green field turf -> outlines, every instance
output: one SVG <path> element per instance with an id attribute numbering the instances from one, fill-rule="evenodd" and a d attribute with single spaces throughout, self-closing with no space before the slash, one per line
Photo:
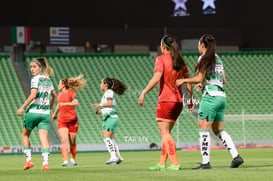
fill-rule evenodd
<path id="1" fill-rule="evenodd" d="M 110 181 L 115 180 L 134 181 L 138 180 L 142 181 L 159 180 L 178 180 L 185 181 L 183 180 L 236 181 L 244 180 L 251 181 L 258 181 L 273 180 L 273 148 L 261 148 L 257 149 L 252 148 L 248 149 L 239 149 L 240 155 L 244 158 L 245 162 L 239 169 L 232 169 L 228 168 L 231 161 L 231 157 L 227 151 L 223 149 L 211 151 L 211 160 L 212 170 L 193 170 L 190 168 L 197 166 L 197 163 L 200 162 L 201 158 L 199 150 L 193 151 L 177 151 L 182 170 L 178 171 L 149 171 L 147 167 L 155 165 L 159 161 L 160 151 L 135 151 L 121 152 L 125 160 L 121 165 L 105 165 L 104 163 L 109 157 L 108 152 L 98 152 L 78 153 L 77 156 L 78 167 L 64 167 L 60 166 L 62 162 L 62 157 L 60 153 L 51 153 L 49 164 L 50 171 L 41 171 L 41 154 L 33 154 L 33 159 L 34 166 L 32 169 L 24 171 L 23 169 L 24 163 L 24 158 L 23 154 L 17 155 L 0 155 L 0 180 L 3 181 L 23 180 L 28 181 L 41 181 L 46 180 L 59 181 L 66 181 L 71 180 L 75 181 L 82 180 L 103 180 Z"/>

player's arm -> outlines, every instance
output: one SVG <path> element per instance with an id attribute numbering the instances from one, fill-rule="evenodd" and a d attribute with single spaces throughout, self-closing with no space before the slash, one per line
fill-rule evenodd
<path id="1" fill-rule="evenodd" d="M 65 106 L 77 106 L 78 104 L 78 100 L 79 99 L 75 98 L 70 102 L 60 103 L 59 104 L 60 107 Z"/>
<path id="2" fill-rule="evenodd" d="M 51 94 L 52 98 L 50 102 L 50 109 L 51 111 L 56 101 L 57 96 L 56 95 L 55 91 L 53 91 L 55 90 L 51 91 Z"/>
<path id="3" fill-rule="evenodd" d="M 112 98 L 107 98 L 107 102 L 106 103 L 102 103 L 98 104 L 99 103 L 92 104 L 92 105 L 95 109 L 101 107 L 111 107 L 113 103 L 113 102 Z"/>
<path id="4" fill-rule="evenodd" d="M 224 69 L 223 72 L 223 84 L 226 84 L 226 79 Z"/>
<path id="5" fill-rule="evenodd" d="M 150 81 L 146 87 L 143 91 L 139 98 L 139 105 L 142 106 L 143 106 L 144 99 L 146 94 L 155 87 L 160 80 L 162 76 L 162 72 L 155 72 L 153 77 Z"/>
<path id="6" fill-rule="evenodd" d="M 183 84 L 184 83 L 189 83 L 194 84 L 202 82 L 205 76 L 206 72 L 198 72 L 197 75 L 191 78 L 179 79 L 176 80 L 176 85 L 179 86 Z"/>
<path id="7" fill-rule="evenodd" d="M 25 102 L 17 111 L 17 115 L 20 116 L 21 116 L 21 115 L 24 110 L 35 98 L 38 90 L 36 89 L 38 88 L 33 88 L 32 87 L 31 92 L 29 96 Z"/>
<path id="8" fill-rule="evenodd" d="M 188 105 L 189 110 L 192 110 L 194 108 L 193 99 L 193 91 L 192 84 L 190 83 L 186 83 L 186 87 L 188 94 L 188 95 L 190 99 L 190 103 Z M 185 74 L 184 77 L 185 78 L 189 78 L 189 74 Z"/>

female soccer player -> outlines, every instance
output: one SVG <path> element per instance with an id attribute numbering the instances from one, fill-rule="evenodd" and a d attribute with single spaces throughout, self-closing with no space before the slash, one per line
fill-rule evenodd
<path id="1" fill-rule="evenodd" d="M 109 164 L 115 163 L 116 164 L 122 163 L 123 159 L 120 154 L 118 146 L 114 139 L 115 134 L 117 128 L 119 124 L 119 120 L 118 115 L 116 109 L 116 101 L 115 94 L 122 95 L 125 91 L 127 89 L 125 85 L 119 80 L 115 78 L 106 78 L 102 80 L 100 85 L 101 89 L 104 93 L 101 100 L 101 103 L 96 103 L 91 105 L 96 109 L 98 108 L 100 109 L 95 112 L 95 114 L 102 114 L 103 117 L 102 134 L 103 139 L 110 154 L 110 159 L 104 163 Z"/>
<path id="2" fill-rule="evenodd" d="M 224 129 L 224 114 L 226 106 L 226 96 L 223 85 L 226 81 L 223 64 L 219 57 L 215 53 L 215 49 L 216 43 L 213 36 L 209 34 L 204 34 L 199 41 L 198 48 L 201 55 L 195 69 L 197 73 L 195 77 L 183 79 L 176 80 L 177 87 L 185 83 L 199 83 L 194 87 L 198 91 L 202 90 L 203 96 L 200 106 L 198 114 L 198 124 L 200 139 L 201 154 L 203 159 L 201 164 L 194 169 L 211 169 L 210 160 L 210 150 L 211 140 L 209 132 L 211 126 L 215 134 L 221 139 L 223 144 L 231 154 L 233 158 L 231 163 L 230 168 L 236 168 L 240 166 L 244 162 L 238 153 L 236 148 L 231 138 L 228 133 Z"/>
<path id="3" fill-rule="evenodd" d="M 59 91 L 58 96 L 58 104 L 52 117 L 54 122 L 57 118 L 57 114 L 60 112 L 58 120 L 58 131 L 60 136 L 61 142 L 61 149 L 63 158 L 63 162 L 62 166 L 69 166 L 68 159 L 68 141 L 69 139 L 71 157 L 70 162 L 72 166 L 76 166 L 77 164 L 75 160 L 76 154 L 76 139 L 78 128 L 78 120 L 75 108 L 78 104 L 78 100 L 77 96 L 75 92 L 76 90 L 81 89 L 86 86 L 86 81 L 83 77 L 83 75 L 79 75 L 78 77 L 68 78 L 63 79 L 59 81 L 58 88 Z"/>
<path id="4" fill-rule="evenodd" d="M 154 71 L 154 75 L 138 99 L 140 106 L 143 106 L 144 99 L 146 94 L 156 86 L 159 81 L 159 94 L 157 107 L 156 112 L 156 118 L 159 129 L 162 139 L 162 151 L 160 161 L 156 166 L 150 168 L 150 170 L 162 170 L 166 168 L 166 161 L 169 156 L 172 163 L 172 165 L 166 169 L 173 170 L 180 170 L 181 168 L 177 157 L 176 150 L 176 145 L 171 135 L 171 131 L 176 121 L 182 110 L 183 106 L 182 99 L 183 95 L 181 86 L 177 87 L 175 84 L 175 81 L 183 77 L 187 78 L 189 75 L 187 67 L 183 58 L 180 52 L 179 46 L 176 41 L 174 37 L 170 35 L 165 35 L 161 40 L 161 44 L 160 48 L 163 55 L 158 56 L 156 60 Z M 187 89 L 189 96 L 191 98 L 191 102 L 188 106 L 191 111 L 193 109 L 192 92 L 192 84 L 187 84 Z"/>
<path id="5" fill-rule="evenodd" d="M 17 111 L 18 116 L 22 116 L 21 115 L 25 108 L 29 105 L 24 123 L 23 122 L 22 135 L 22 139 L 26 161 L 23 169 L 26 170 L 34 166 L 32 162 L 31 153 L 31 146 L 29 138 L 32 130 L 37 126 L 40 139 L 42 146 L 42 157 L 43 159 L 42 170 L 49 170 L 48 163 L 49 154 L 48 131 L 50 123 L 50 116 L 51 110 L 56 100 L 56 94 L 52 82 L 49 77 L 49 75 L 53 74 L 53 70 L 48 64 L 45 58 L 41 57 L 39 58 L 34 58 L 31 62 L 30 66 L 31 68 L 31 72 L 33 76 L 31 80 L 31 92 L 29 96 L 25 102 Z"/>

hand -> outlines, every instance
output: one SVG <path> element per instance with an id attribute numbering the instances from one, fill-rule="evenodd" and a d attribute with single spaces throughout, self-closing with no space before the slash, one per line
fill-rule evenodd
<path id="1" fill-rule="evenodd" d="M 184 80 L 182 79 L 177 79 L 176 81 L 176 85 L 177 87 L 181 86 L 184 82 Z"/>
<path id="2" fill-rule="evenodd" d="M 55 114 L 53 114 L 52 119 L 54 121 L 58 120 L 57 119 L 57 115 Z"/>
<path id="3" fill-rule="evenodd" d="M 138 100 L 139 105 L 142 106 L 144 105 L 145 94 L 142 93 Z"/>
<path id="4" fill-rule="evenodd" d="M 94 113 L 97 115 L 101 114 L 102 113 L 101 110 L 98 110 Z"/>
<path id="5" fill-rule="evenodd" d="M 196 92 L 197 91 L 201 91 L 203 88 L 202 84 L 200 83 L 198 83 L 195 87 Z"/>
<path id="6" fill-rule="evenodd" d="M 56 105 L 60 107 L 65 106 L 65 103 L 59 103 L 60 104 Z"/>
<path id="7" fill-rule="evenodd" d="M 194 109 L 193 98 L 191 98 L 190 103 L 189 102 L 188 107 L 189 111 L 192 111 Z"/>
<path id="8" fill-rule="evenodd" d="M 17 111 L 17 115 L 20 116 L 21 116 L 21 115 L 24 110 L 25 109 L 21 107 L 21 109 L 20 107 Z"/>
<path id="9" fill-rule="evenodd" d="M 96 103 L 91 105 L 95 108 L 95 109 L 100 107 L 100 104 Z"/>

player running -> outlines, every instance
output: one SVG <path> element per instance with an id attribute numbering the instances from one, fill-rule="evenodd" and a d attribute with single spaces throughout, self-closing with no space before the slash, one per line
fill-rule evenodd
<path id="1" fill-rule="evenodd" d="M 102 132 L 102 136 L 106 146 L 110 154 L 110 158 L 109 160 L 104 163 L 106 164 L 113 164 L 111 163 L 117 164 L 122 163 L 123 159 L 120 154 L 118 146 L 114 139 L 115 134 L 118 126 L 119 124 L 119 118 L 116 109 L 116 98 L 115 94 L 122 95 L 126 90 L 127 89 L 125 85 L 119 80 L 115 78 L 106 78 L 101 81 L 101 82 L 100 86 L 102 91 L 104 91 L 104 93 L 101 99 L 101 103 L 96 103 L 91 105 L 96 109 L 98 108 L 100 109 L 95 112 L 95 114 L 102 114 L 103 119 Z"/>
<path id="2" fill-rule="evenodd" d="M 63 158 L 63 162 L 62 166 L 69 166 L 68 157 L 68 141 L 69 141 L 71 157 L 70 162 L 71 166 L 76 166 L 77 164 L 75 160 L 76 154 L 76 140 L 78 129 L 78 119 L 75 108 L 78 104 L 78 100 L 77 96 L 75 92 L 76 90 L 84 88 L 86 85 L 86 81 L 83 77 L 83 75 L 79 75 L 78 77 L 68 78 L 63 79 L 59 81 L 58 88 L 59 91 L 58 96 L 58 104 L 52 117 L 53 121 L 57 120 L 57 114 L 60 112 L 58 119 L 58 130 L 61 141 L 61 149 Z"/>

